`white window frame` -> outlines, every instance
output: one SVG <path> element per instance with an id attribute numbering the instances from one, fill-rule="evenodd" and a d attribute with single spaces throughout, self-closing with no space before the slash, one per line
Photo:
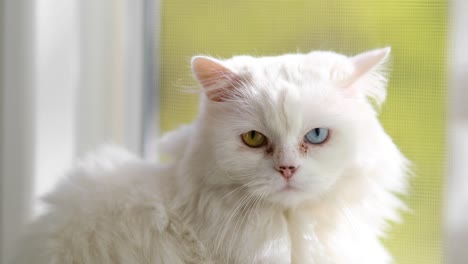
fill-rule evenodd
<path id="1" fill-rule="evenodd" d="M 468 48 L 468 31 L 465 29 L 468 24 L 468 1 L 464 0 L 455 0 L 450 1 L 448 58 L 449 68 L 448 74 L 449 82 L 448 111 L 449 115 L 448 117 L 447 140 L 448 144 L 447 163 L 447 174 L 443 215 L 444 229 L 444 236 L 445 262 L 451 264 L 468 263 L 468 253 L 467 249 L 468 237 L 468 104 Z"/>
<path id="2" fill-rule="evenodd" d="M 34 168 L 34 144 L 33 140 L 34 128 L 34 98 L 35 92 L 33 88 L 33 28 L 34 0 L 2 0 L 0 4 L 0 41 L 1 45 L 0 56 L 0 85 L 1 89 L 0 118 L 1 127 L 0 152 L 0 263 L 6 263 L 11 253 L 13 245 L 24 221 L 28 216 L 31 208 L 32 190 L 31 182 Z"/>

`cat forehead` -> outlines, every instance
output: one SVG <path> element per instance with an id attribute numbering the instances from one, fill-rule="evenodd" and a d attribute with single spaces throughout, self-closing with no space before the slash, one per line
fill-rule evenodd
<path id="1" fill-rule="evenodd" d="M 285 119 L 291 120 L 304 114 L 303 108 L 315 113 L 327 102 L 327 108 L 331 108 L 337 98 L 337 92 L 334 88 L 333 80 L 340 79 L 338 74 L 344 77 L 352 71 L 352 66 L 347 57 L 343 55 L 331 52 L 320 52 L 315 51 L 307 54 L 289 54 L 272 57 L 262 57 L 258 58 L 247 56 L 234 57 L 225 64 L 241 76 L 247 76 L 248 81 L 243 94 L 247 104 L 255 104 L 255 108 L 260 110 L 262 115 L 269 119 L 275 116 L 281 116 Z"/>
<path id="2" fill-rule="evenodd" d="M 331 81 L 344 79 L 351 74 L 353 70 L 353 66 L 346 56 L 337 53 L 325 51 L 316 51 L 306 54 L 287 54 L 279 56 L 265 57 L 237 56 L 225 61 L 225 64 L 233 70 L 236 74 L 247 76 L 253 80 L 265 82 L 276 82 L 282 80 L 295 83 L 317 81 Z"/>
<path id="3" fill-rule="evenodd" d="M 280 141 L 297 138 L 304 130 L 322 126 L 330 123 L 330 117 L 338 116 L 337 106 L 342 100 L 338 99 L 337 92 L 333 88 L 326 85 L 312 85 L 302 86 L 284 80 L 281 78 L 271 82 L 266 82 L 255 83 L 244 88 L 243 96 L 234 101 L 234 107 L 239 109 L 242 114 L 242 120 L 249 120 L 248 124 L 253 126 L 248 129 L 260 129 L 261 132 L 265 132 L 276 141 Z"/>

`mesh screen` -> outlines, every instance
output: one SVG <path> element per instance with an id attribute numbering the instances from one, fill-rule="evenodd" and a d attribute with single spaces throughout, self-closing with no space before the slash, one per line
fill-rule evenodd
<path id="1" fill-rule="evenodd" d="M 160 101 L 161 113 L 160 127 L 165 131 L 175 128 L 180 124 L 191 122 L 196 115 L 198 107 L 198 95 L 183 92 L 185 86 L 193 86 L 189 65 L 191 56 L 202 53 L 225 58 L 241 54 L 258 55 L 272 55 L 295 51 L 306 52 L 317 49 L 332 50 L 351 55 L 370 49 L 387 46 L 392 46 L 392 68 L 387 101 L 384 106 L 380 118 L 388 132 L 403 152 L 414 164 L 415 177 L 411 181 L 410 195 L 404 198 L 412 211 L 403 215 L 403 224 L 392 225 L 389 235 L 384 242 L 395 257 L 396 263 L 442 263 L 441 238 L 441 201 L 445 151 L 446 88 L 447 1 L 414 0 L 410 1 L 394 0 L 381 1 L 361 0 L 346 1 L 334 0 L 278 0 L 274 1 L 260 0 L 172 0 L 162 2 L 162 56 Z"/>

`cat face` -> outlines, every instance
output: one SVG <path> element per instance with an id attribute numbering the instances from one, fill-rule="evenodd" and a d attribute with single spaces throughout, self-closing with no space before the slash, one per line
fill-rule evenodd
<path id="1" fill-rule="evenodd" d="M 236 186 L 256 196 L 287 207 L 296 205 L 306 200 L 318 199 L 325 193 L 341 178 L 360 155 L 359 148 L 373 128 L 376 118 L 372 108 L 365 99 L 369 90 L 381 95 L 377 88 L 379 79 L 372 75 L 376 66 L 387 56 L 389 49 L 368 52 L 352 58 L 329 52 L 317 52 L 304 55 L 288 55 L 264 58 L 238 57 L 223 62 L 205 57 L 197 57 L 192 61 L 195 75 L 205 89 L 208 100 L 204 104 L 206 118 L 209 124 L 207 146 L 215 155 L 214 165 L 221 174 L 208 176 L 206 180 L 214 185 Z"/>

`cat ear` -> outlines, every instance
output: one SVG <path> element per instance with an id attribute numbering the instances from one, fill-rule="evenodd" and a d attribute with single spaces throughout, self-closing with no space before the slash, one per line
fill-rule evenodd
<path id="1" fill-rule="evenodd" d="M 386 86 L 387 80 L 385 74 L 385 65 L 389 57 L 391 49 L 389 46 L 385 48 L 372 50 L 354 56 L 349 58 L 353 66 L 353 71 L 350 78 L 346 82 L 347 86 L 349 86 L 351 90 L 362 93 L 366 96 L 374 100 L 377 105 L 379 105 L 385 100 L 386 94 Z"/>
<path id="2" fill-rule="evenodd" d="M 225 66 L 224 66 L 222 62 L 213 58 L 204 56 L 196 56 L 192 58 L 191 64 L 193 72 L 196 78 L 204 89 L 207 96 L 211 101 L 222 102 L 229 98 L 233 93 L 235 89 L 235 85 L 239 83 L 239 79 L 236 74 Z"/>
<path id="3" fill-rule="evenodd" d="M 389 56 L 391 50 L 390 46 L 385 48 L 372 50 L 362 53 L 350 58 L 351 61 L 355 67 L 355 73 L 356 77 L 361 76 L 371 71 L 381 65 L 386 61 Z"/>

